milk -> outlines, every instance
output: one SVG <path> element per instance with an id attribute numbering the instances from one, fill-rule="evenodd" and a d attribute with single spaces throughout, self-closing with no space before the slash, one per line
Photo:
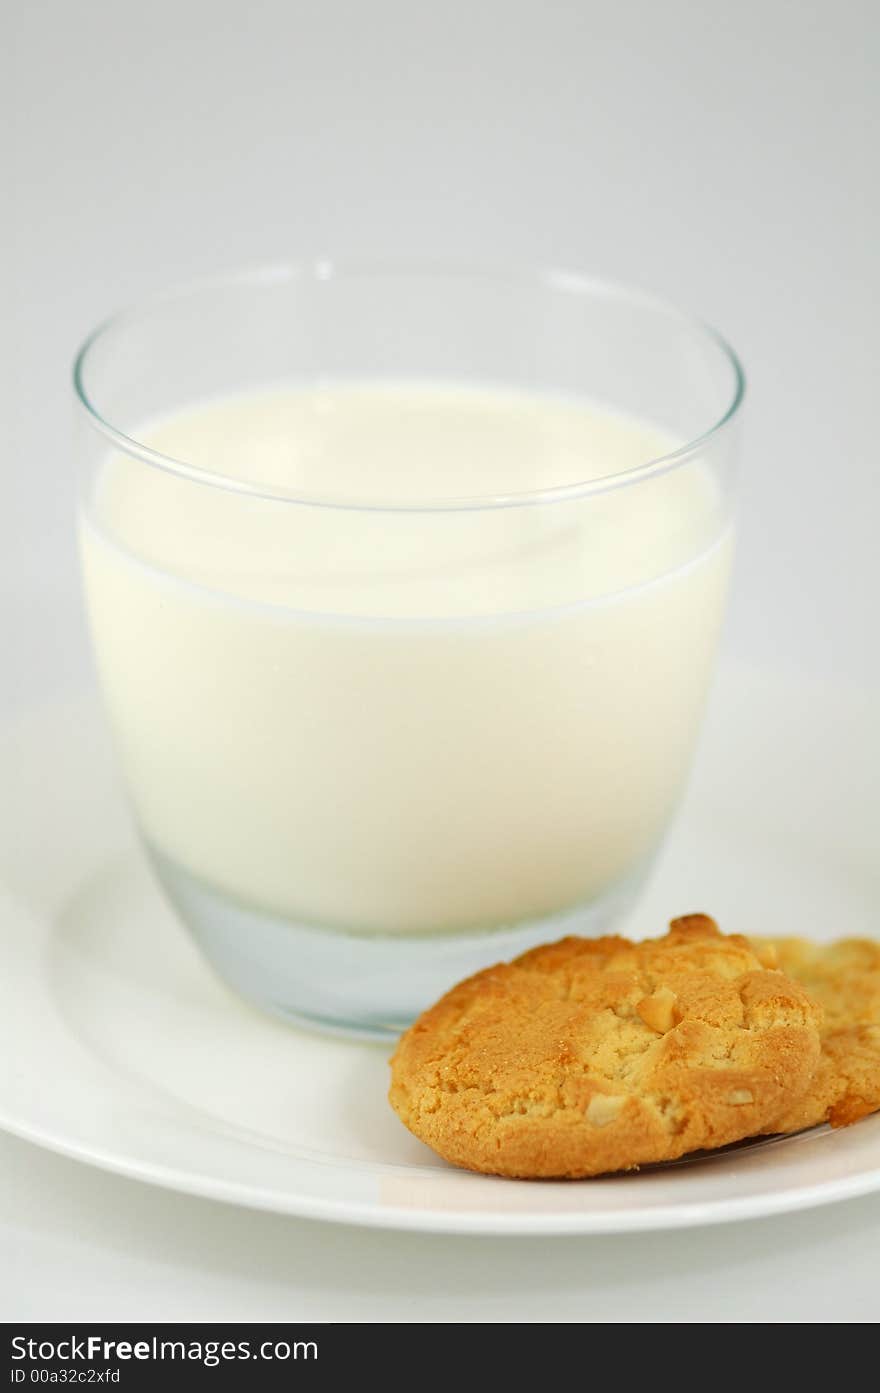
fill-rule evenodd
<path id="1" fill-rule="evenodd" d="M 677 443 L 652 426 L 562 399 L 451 386 L 368 383 L 267 391 L 204 403 L 140 430 L 138 438 L 160 453 L 234 481 L 227 489 L 112 452 L 105 458 L 80 524 L 86 592 L 100 674 L 138 822 L 160 856 L 233 902 L 306 924 L 357 933 L 452 933 L 533 920 L 599 897 L 642 867 L 653 853 L 681 790 L 703 704 L 729 569 L 730 529 L 715 479 L 699 462 L 659 472 L 632 486 L 582 496 L 576 485 L 634 468 L 669 452 Z M 484 506 L 499 494 L 512 506 Z"/>

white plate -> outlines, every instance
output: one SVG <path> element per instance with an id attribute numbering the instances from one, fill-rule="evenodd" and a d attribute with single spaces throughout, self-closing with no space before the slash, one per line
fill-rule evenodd
<path id="1" fill-rule="evenodd" d="M 300 1033 L 252 1011 L 217 983 L 166 909 L 131 838 L 93 701 L 84 700 L 35 711 L 0 735 L 4 825 L 0 858 L 0 1126 L 84 1161 L 164 1186 L 279 1212 L 394 1228 L 483 1233 L 584 1233 L 668 1228 L 764 1215 L 850 1197 L 880 1188 L 880 1115 L 836 1134 L 823 1130 L 630 1176 L 574 1183 L 513 1182 L 461 1173 L 446 1166 L 401 1127 L 385 1102 L 388 1049 Z M 655 933 L 672 913 L 707 909 L 729 929 L 804 933 L 822 937 L 877 933 L 878 745 L 869 695 L 819 687 L 730 668 L 719 678 L 691 792 L 654 881 L 630 929 Z"/>

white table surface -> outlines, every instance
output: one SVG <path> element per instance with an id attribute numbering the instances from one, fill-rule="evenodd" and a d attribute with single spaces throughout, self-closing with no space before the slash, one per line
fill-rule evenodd
<path id="1" fill-rule="evenodd" d="M 9 198 L 0 227 L 0 457 L 5 505 L 0 511 L 0 716 L 88 679 L 89 661 L 75 578 L 68 366 L 75 344 L 98 318 L 130 299 L 204 270 L 317 253 L 415 253 L 575 266 L 655 287 L 717 322 L 742 352 L 751 378 L 740 557 L 725 644 L 731 652 L 809 672 L 880 684 L 877 603 L 876 333 L 880 208 L 873 137 L 880 121 L 880 13 L 870 0 L 746 0 L 738 6 L 591 0 L 453 0 L 433 8 L 392 0 L 269 0 L 247 7 L 218 0 L 155 0 L 150 6 L 11 0 L 13 42 L 0 52 L 0 140 Z M 877 1319 L 880 1196 L 760 1222 L 640 1237 L 504 1240 L 385 1234 L 250 1213 L 116 1179 L 0 1135 L 0 1319 L 636 1320 L 829 1321 Z"/>

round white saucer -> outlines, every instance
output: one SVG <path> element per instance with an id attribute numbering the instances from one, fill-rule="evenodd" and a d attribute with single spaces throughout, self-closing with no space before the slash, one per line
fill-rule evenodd
<path id="1" fill-rule="evenodd" d="M 131 837 L 93 698 L 49 705 L 0 732 L 0 759 L 6 772 L 0 874 L 0 1127 L 78 1159 L 160 1185 L 279 1212 L 394 1228 L 483 1233 L 584 1233 L 666 1228 L 760 1216 L 880 1190 L 880 1116 L 834 1134 L 825 1129 L 631 1175 L 576 1183 L 512 1182 L 453 1171 L 407 1133 L 386 1105 L 388 1048 L 306 1034 L 255 1013 L 215 980 L 165 906 Z M 726 929 L 814 935 L 877 934 L 880 903 L 874 837 L 879 821 L 875 704 L 867 695 L 728 667 L 719 675 L 692 788 L 655 877 L 628 929 L 641 934 L 660 932 L 670 915 L 702 909 L 714 914 Z"/>

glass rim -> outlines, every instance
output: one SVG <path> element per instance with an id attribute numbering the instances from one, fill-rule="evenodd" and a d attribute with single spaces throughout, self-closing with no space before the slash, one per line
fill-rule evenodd
<path id="1" fill-rule="evenodd" d="M 634 485 L 684 466 L 725 430 L 738 414 L 746 392 L 746 377 L 741 361 L 727 339 L 709 323 L 680 308 L 674 301 L 622 282 L 573 271 L 551 268 L 496 267 L 426 261 L 360 261 L 322 257 L 309 261 L 284 262 L 194 278 L 152 294 L 102 320 L 85 339 L 74 357 L 72 379 L 75 397 L 94 427 L 123 453 L 170 474 L 204 485 L 267 501 L 356 512 L 412 513 L 480 510 L 535 506 L 571 501 Z M 733 373 L 733 390 L 726 409 L 703 431 L 671 450 L 632 467 L 595 478 L 542 489 L 427 500 L 364 500 L 282 491 L 204 468 L 156 450 L 122 431 L 103 416 L 86 389 L 84 379 L 90 352 L 108 334 L 163 303 L 237 286 L 268 286 L 301 280 L 326 281 L 377 275 L 448 278 L 460 281 L 501 281 L 551 292 L 614 300 L 666 314 L 719 348 Z"/>

